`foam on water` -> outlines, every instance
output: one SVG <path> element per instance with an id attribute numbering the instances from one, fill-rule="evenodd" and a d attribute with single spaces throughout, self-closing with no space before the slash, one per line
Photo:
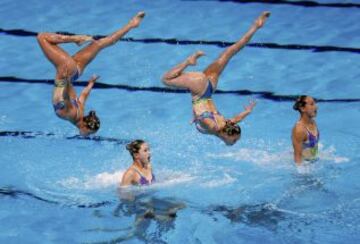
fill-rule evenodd
<path id="1" fill-rule="evenodd" d="M 105 188 L 113 188 L 119 186 L 120 183 L 125 170 L 120 170 L 113 172 L 104 172 L 97 174 L 93 176 L 85 176 L 84 178 L 80 178 L 72 176 L 58 181 L 59 182 L 55 183 L 62 187 L 69 189 L 78 189 L 93 190 Z M 160 170 L 156 172 L 158 172 L 160 176 L 158 177 L 156 183 L 152 184 L 152 188 L 158 188 L 171 187 L 175 185 L 179 185 L 193 181 L 197 178 L 187 173 L 178 172 L 171 170 Z"/>
<path id="2" fill-rule="evenodd" d="M 231 184 L 237 181 L 236 178 L 232 177 L 228 174 L 224 173 L 222 179 L 219 180 L 219 179 L 210 180 L 201 184 L 201 186 L 208 188 L 215 188 Z"/>
<path id="3" fill-rule="evenodd" d="M 208 156 L 217 159 L 230 159 L 239 162 L 250 162 L 258 165 L 267 166 L 288 168 L 287 165 L 291 165 L 293 161 L 293 150 L 290 146 L 284 150 L 276 152 L 265 149 L 242 148 L 234 152 L 219 153 L 215 154 L 209 153 Z M 336 153 L 336 148 L 332 145 L 328 147 L 324 147 L 323 143 L 319 143 L 319 159 L 322 160 L 331 161 L 335 163 L 344 163 L 349 161 L 349 158 L 341 156 Z"/>
<path id="4" fill-rule="evenodd" d="M 112 173 L 106 172 L 100 173 L 94 176 L 88 176 L 83 179 L 80 179 L 76 177 L 71 177 L 61 180 L 56 183 L 60 185 L 61 186 L 70 189 L 98 189 L 112 187 L 120 183 L 122 176 L 125 171 L 117 171 Z"/>

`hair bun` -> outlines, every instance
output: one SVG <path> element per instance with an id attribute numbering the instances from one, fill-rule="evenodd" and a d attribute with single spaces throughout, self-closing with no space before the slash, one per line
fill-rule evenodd
<path id="1" fill-rule="evenodd" d="M 131 143 L 126 145 L 126 149 L 129 151 L 131 151 L 132 147 Z"/>
<path id="2" fill-rule="evenodd" d="M 300 108 L 305 106 L 306 105 L 306 101 L 305 101 L 307 97 L 307 95 L 302 95 L 298 97 L 295 101 L 294 106 L 293 104 L 293 109 L 300 112 Z"/>
<path id="3" fill-rule="evenodd" d="M 299 103 L 297 102 L 293 105 L 293 109 L 297 111 L 299 110 Z"/>
<path id="4" fill-rule="evenodd" d="M 145 141 L 138 139 L 137 139 L 126 145 L 126 148 L 134 158 L 134 154 L 139 152 L 140 148 L 143 143 L 145 143 Z"/>

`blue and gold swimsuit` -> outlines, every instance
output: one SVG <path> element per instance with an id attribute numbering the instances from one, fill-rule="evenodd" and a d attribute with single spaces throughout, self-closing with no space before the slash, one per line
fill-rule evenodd
<path id="1" fill-rule="evenodd" d="M 303 148 L 302 155 L 303 159 L 307 161 L 313 161 L 318 159 L 318 143 L 320 138 L 320 134 L 318 130 L 317 131 L 317 136 L 313 135 L 310 130 L 306 127 L 305 126 L 307 133 L 307 139 L 304 143 L 303 141 L 302 148 Z"/>
<path id="2" fill-rule="evenodd" d="M 55 112 L 57 116 L 61 118 L 61 117 L 59 114 L 60 111 L 66 108 L 66 105 L 64 100 L 61 100 L 54 104 L 53 103 L 53 107 Z M 71 99 L 70 101 L 72 105 L 76 108 L 77 116 L 76 118 L 78 119 L 80 113 L 79 108 L 79 102 L 78 98 L 74 99 Z M 63 79 L 59 80 L 55 80 L 55 87 L 60 88 L 61 88 L 65 87 L 68 81 L 66 79 Z M 80 72 L 78 68 L 77 68 L 76 72 L 71 77 L 71 82 L 75 81 L 79 78 L 80 74 Z"/>
<path id="3" fill-rule="evenodd" d="M 209 112 L 211 111 L 205 111 L 199 115 L 195 115 L 195 117 L 193 121 L 195 123 L 197 130 L 201 133 L 205 134 L 209 134 L 208 131 L 208 129 L 204 128 L 201 124 L 204 119 L 210 119 L 214 121 L 217 127 L 218 127 L 218 124 L 214 115 L 219 113 Z M 193 105 L 199 103 L 204 102 L 208 102 L 206 101 L 211 100 L 211 97 L 214 92 L 214 90 L 211 82 L 208 79 L 208 85 L 205 92 L 204 93 L 201 97 L 193 101 Z"/>

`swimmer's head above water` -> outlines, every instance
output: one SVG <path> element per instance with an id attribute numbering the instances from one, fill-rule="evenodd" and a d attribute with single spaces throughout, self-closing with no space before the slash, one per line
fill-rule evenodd
<path id="1" fill-rule="evenodd" d="M 126 145 L 126 148 L 129 152 L 134 160 L 135 161 L 137 161 L 144 165 L 150 164 L 151 159 L 151 155 L 149 146 L 144 140 L 138 139 L 137 139 Z"/>
<path id="2" fill-rule="evenodd" d="M 141 147 L 141 145 L 145 143 L 145 141 L 140 139 L 137 139 L 126 145 L 126 148 L 134 159 L 134 155 L 139 152 L 139 151 Z"/>
<path id="3" fill-rule="evenodd" d="M 307 96 L 306 95 L 302 95 L 298 97 L 295 102 L 293 106 L 293 109 L 297 111 L 301 112 L 300 109 L 306 105 L 306 100 Z"/>
<path id="4" fill-rule="evenodd" d="M 297 98 L 293 107 L 294 110 L 299 111 L 300 114 L 306 114 L 310 117 L 315 117 L 317 113 L 317 106 L 314 98 L 310 96 L 304 95 L 302 95 Z"/>

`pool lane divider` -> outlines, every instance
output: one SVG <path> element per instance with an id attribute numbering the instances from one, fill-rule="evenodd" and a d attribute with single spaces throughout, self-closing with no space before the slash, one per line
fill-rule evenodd
<path id="1" fill-rule="evenodd" d="M 47 137 L 59 138 L 60 135 L 50 132 L 32 131 L 0 131 L 0 137 L 18 137 L 26 139 L 42 138 Z M 99 136 L 82 136 L 78 135 L 68 136 L 62 135 L 62 139 L 63 138 L 67 140 L 84 140 L 98 142 L 108 142 L 116 144 L 123 145 L 127 144 L 131 142 L 131 140 L 122 139 Z"/>
<path id="2" fill-rule="evenodd" d="M 343 8 L 360 8 L 360 4 L 358 3 L 350 3 L 352 2 L 344 3 L 337 2 L 333 3 L 321 3 L 314 1 L 298 1 L 278 0 L 209 0 L 212 2 L 229 2 L 241 4 L 248 4 L 252 3 L 259 4 L 263 4 L 284 5 L 288 5 L 304 7 L 324 7 Z M 191 1 L 198 2 L 209 1 L 207 0 L 182 0 L 185 1 Z"/>
<path id="3" fill-rule="evenodd" d="M 98 208 L 103 206 L 110 205 L 114 204 L 114 202 L 108 201 L 104 201 L 96 203 L 76 204 L 77 203 L 71 204 L 65 204 L 61 202 L 46 199 L 42 197 L 36 195 L 30 192 L 25 191 L 23 190 L 19 190 L 12 187 L 7 186 L 5 187 L 0 187 L 0 197 L 8 197 L 14 199 L 18 199 L 23 196 L 29 197 L 33 199 L 51 204 L 53 204 L 72 207 L 85 208 Z"/>
<path id="4" fill-rule="evenodd" d="M 329 52 L 333 51 L 338 52 L 348 52 L 358 54 L 360 54 L 360 48 L 350 47 L 344 47 L 325 45 L 318 45 L 291 44 L 265 43 L 250 43 L 245 46 L 259 48 L 277 49 L 294 50 L 309 50 L 316 53 L 321 52 Z M 170 38 L 166 39 L 162 38 L 148 38 L 138 39 L 129 37 L 127 38 L 123 38 L 119 41 L 128 42 L 137 42 L 145 44 L 162 43 L 173 45 L 208 45 L 217 46 L 222 48 L 230 46 L 235 42 L 219 41 L 195 40 L 179 40 L 175 38 Z M 19 36 L 27 37 L 30 36 L 35 36 L 39 33 L 20 29 L 10 29 L 8 30 L 0 28 L 0 34 Z M 99 39 L 105 37 L 101 35 L 93 35 L 94 39 Z M 64 32 L 56 32 L 59 33 L 69 35 L 75 35 L 74 33 Z"/>
<path id="5" fill-rule="evenodd" d="M 258 98 L 269 100 L 277 102 L 292 102 L 301 94 L 295 95 L 277 95 L 272 92 L 268 91 L 252 91 L 244 89 L 245 90 L 230 90 L 226 91 L 218 89 L 214 92 L 217 94 L 228 94 L 244 96 L 254 96 Z M 182 89 L 177 89 L 165 87 L 139 87 L 126 85 L 116 84 L 111 84 L 96 82 L 93 88 L 96 89 L 115 89 L 124 90 L 132 92 L 139 92 L 146 91 L 144 92 L 167 93 L 189 93 L 189 91 Z M 55 84 L 53 80 L 37 79 L 28 79 L 13 77 L 0 77 L 0 82 L 7 83 L 5 82 L 21 83 L 42 84 L 51 85 Z M 326 102 L 341 103 L 360 102 L 360 98 L 348 98 L 326 99 L 318 98 L 314 97 L 317 102 Z M 75 86 L 84 87 L 89 83 L 86 81 L 77 81 L 72 83 Z"/>

